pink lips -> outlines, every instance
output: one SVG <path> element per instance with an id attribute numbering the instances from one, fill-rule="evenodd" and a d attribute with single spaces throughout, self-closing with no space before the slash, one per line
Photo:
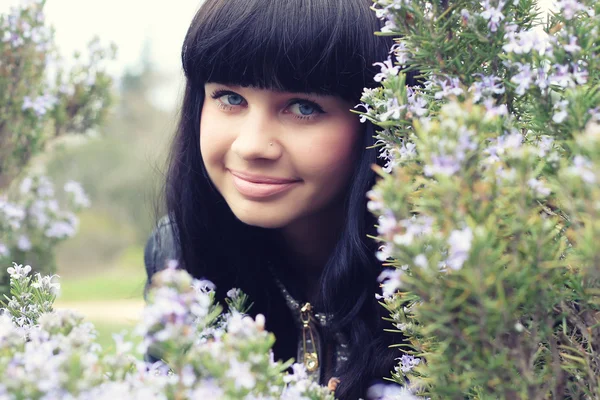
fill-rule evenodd
<path id="1" fill-rule="evenodd" d="M 253 198 L 265 198 L 286 191 L 300 181 L 297 180 L 277 178 L 253 175 L 237 171 L 231 171 L 234 185 L 241 194 Z"/>

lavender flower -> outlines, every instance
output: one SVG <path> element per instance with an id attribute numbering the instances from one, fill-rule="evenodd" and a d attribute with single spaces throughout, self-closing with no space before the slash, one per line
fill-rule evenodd
<path id="1" fill-rule="evenodd" d="M 553 122 L 559 124 L 565 121 L 568 116 L 567 108 L 569 104 L 568 100 L 560 100 L 560 101 L 556 103 L 553 107 L 554 110 L 556 110 L 552 118 Z"/>
<path id="2" fill-rule="evenodd" d="M 502 80 L 498 77 L 493 75 L 490 76 L 486 76 L 482 74 L 476 74 L 480 79 L 480 81 L 474 82 L 470 88 L 469 87 L 469 92 L 473 92 L 473 101 L 477 103 L 483 98 L 488 98 L 494 95 L 502 94 L 506 91 L 502 84 Z"/>
<path id="3" fill-rule="evenodd" d="M 25 252 L 31 250 L 32 246 L 32 244 L 27 235 L 21 234 L 23 235 L 20 235 L 17 241 L 17 248 L 20 250 Z"/>
<path id="4" fill-rule="evenodd" d="M 452 231 L 448 239 L 448 243 L 449 247 L 448 252 L 448 257 L 446 261 L 446 265 L 454 270 L 458 270 L 462 268 L 463 265 L 468 258 L 473 238 L 473 233 L 469 227 L 467 227 L 461 230 L 456 230 Z"/>
<path id="5" fill-rule="evenodd" d="M 401 40 L 392 46 L 391 51 L 396 57 L 396 61 L 399 66 L 405 66 L 411 59 L 411 55 L 409 51 L 405 40 Z"/>
<path id="6" fill-rule="evenodd" d="M 76 226 L 70 221 L 53 221 L 50 225 L 45 231 L 44 233 L 46 237 L 54 239 L 64 239 L 69 238 L 74 236 L 76 232 Z"/>
<path id="7" fill-rule="evenodd" d="M 574 18 L 574 17 L 578 12 L 585 11 L 585 6 L 576 0 L 557 0 L 556 5 L 560 13 L 566 20 L 570 20 Z"/>
<path id="8" fill-rule="evenodd" d="M 379 116 L 380 121 L 384 122 L 390 120 L 388 119 L 400 120 L 407 105 L 400 105 L 396 96 L 387 101 L 386 107 L 387 111 L 383 113 Z"/>
<path id="9" fill-rule="evenodd" d="M 402 373 L 405 374 L 409 372 L 419 365 L 421 360 L 418 358 L 414 357 L 414 356 L 406 354 L 399 358 L 400 362 L 400 368 L 399 368 Z"/>
<path id="10" fill-rule="evenodd" d="M 462 167 L 463 162 L 466 158 L 468 152 L 475 150 L 477 147 L 477 143 L 473 141 L 474 132 L 464 127 L 459 127 L 458 138 L 440 138 L 436 148 L 432 149 L 429 162 L 424 167 L 424 175 L 429 176 L 443 175 L 448 176 L 456 174 Z"/>
<path id="11" fill-rule="evenodd" d="M 569 35 L 569 43 L 562 46 L 566 52 L 573 54 L 578 52 L 581 51 L 581 47 L 577 44 L 577 37 L 573 35 Z"/>
<path id="12" fill-rule="evenodd" d="M 9 248 L 4 243 L 0 242 L 0 257 L 8 257 L 10 254 Z"/>
<path id="13" fill-rule="evenodd" d="M 506 53 L 523 54 L 529 54 L 532 50 L 537 52 L 541 56 L 546 55 L 551 56 L 553 53 L 553 45 L 556 41 L 555 38 L 540 30 L 534 29 L 523 31 L 518 32 L 510 30 L 505 33 L 505 38 L 506 43 L 503 47 L 503 49 Z"/>
<path id="14" fill-rule="evenodd" d="M 372 65 L 381 67 L 381 72 L 375 75 L 374 80 L 377 82 L 381 82 L 389 78 L 389 77 L 398 75 L 399 71 L 399 66 L 394 66 L 390 56 L 386 61 L 382 62 L 377 62 Z"/>
<path id="15" fill-rule="evenodd" d="M 480 14 L 482 18 L 488 21 L 488 27 L 492 33 L 497 32 L 500 22 L 504 20 L 505 18 L 502 12 L 501 12 L 505 5 L 505 3 L 503 0 L 499 0 L 496 7 L 491 6 L 490 0 L 486 0 L 481 2 L 481 4 L 484 9 Z"/>
<path id="16" fill-rule="evenodd" d="M 416 256 L 413 261 L 415 266 L 422 268 L 426 268 L 428 265 L 428 261 L 425 255 L 424 254 L 420 254 Z"/>
<path id="17" fill-rule="evenodd" d="M 386 261 L 392 257 L 392 247 L 389 243 L 385 243 L 379 247 L 377 253 L 376 251 L 376 256 L 378 260 L 382 261 Z"/>
<path id="18" fill-rule="evenodd" d="M 37 117 L 41 117 L 45 116 L 47 112 L 55 106 L 57 99 L 54 95 L 46 94 L 33 99 L 28 96 L 24 97 L 22 108 L 23 111 L 29 110 L 33 110 Z"/>
<path id="19" fill-rule="evenodd" d="M 252 389 L 256 384 L 256 379 L 253 373 L 252 373 L 250 364 L 246 362 L 240 362 L 235 358 L 230 359 L 230 364 L 229 369 L 226 376 L 233 380 L 234 384 L 236 388 Z"/>
<path id="20" fill-rule="evenodd" d="M 550 75 L 549 80 L 551 84 L 559 86 L 565 88 L 574 87 L 575 85 L 572 74 L 570 72 L 570 65 L 563 65 L 555 64 L 554 67 L 554 73 Z"/>
<path id="21" fill-rule="evenodd" d="M 73 201 L 76 207 L 80 207 L 85 208 L 90 206 L 90 201 L 88 197 L 82 187 L 80 183 L 71 180 L 67 182 L 64 186 L 64 191 L 72 195 Z"/>
<path id="22" fill-rule="evenodd" d="M 533 81 L 533 76 L 530 64 L 515 63 L 518 68 L 518 73 L 511 78 L 511 83 L 512 82 L 518 85 L 515 91 L 516 95 L 523 96 L 526 92 L 530 88 Z"/>
<path id="23" fill-rule="evenodd" d="M 544 183 L 537 179 L 534 178 L 530 178 L 527 183 L 529 187 L 533 190 L 536 197 L 546 197 L 551 194 L 551 189 L 544 185 Z"/>
<path id="24" fill-rule="evenodd" d="M 484 150 L 484 154 L 488 154 L 487 163 L 493 163 L 500 160 L 505 155 L 513 154 L 522 147 L 523 139 L 523 135 L 517 131 L 508 132 L 503 135 L 493 139 L 490 139 L 488 147 Z"/>
<path id="25" fill-rule="evenodd" d="M 388 209 L 383 214 L 379 216 L 378 220 L 377 229 L 379 235 L 386 236 L 392 234 L 398 225 L 395 217 L 392 211 Z"/>
<path id="26" fill-rule="evenodd" d="M 443 98 L 446 98 L 450 96 L 458 96 L 464 93 L 464 90 L 460 87 L 460 83 L 459 78 L 455 77 L 448 77 L 444 79 L 438 79 L 434 82 L 442 89 L 434 94 L 435 99 L 439 100 Z"/>
<path id="27" fill-rule="evenodd" d="M 403 234 L 395 234 L 393 237 L 393 243 L 404 246 L 408 246 L 412 244 L 416 238 L 431 234 L 434 220 L 433 218 L 425 215 L 420 215 L 418 216 L 414 216 L 410 218 L 399 221 L 398 225 L 404 228 L 405 230 Z"/>
<path id="28" fill-rule="evenodd" d="M 388 299 L 392 297 L 401 287 L 401 280 L 403 273 L 402 269 L 397 268 L 392 269 L 385 269 L 379 274 L 378 280 L 382 289 L 382 295 L 375 294 L 377 299 Z"/>
<path id="29" fill-rule="evenodd" d="M 424 97 L 418 94 L 412 87 L 408 87 L 407 92 L 408 109 L 410 112 L 418 117 L 422 117 L 428 113 L 427 102 Z"/>
<path id="30" fill-rule="evenodd" d="M 576 155 L 573 160 L 573 165 L 567 169 L 572 175 L 578 176 L 585 182 L 589 184 L 594 184 L 597 180 L 596 176 L 595 169 L 592 163 L 589 159 L 585 157 L 580 155 Z"/>
<path id="31" fill-rule="evenodd" d="M 367 400 L 418 400 L 423 398 L 414 395 L 411 390 L 403 386 L 396 384 L 392 384 L 378 383 L 369 387 L 366 394 Z"/>
<path id="32" fill-rule="evenodd" d="M 13 263 L 13 267 L 11 267 L 7 268 L 7 271 L 10 276 L 11 279 L 15 280 L 19 280 L 26 277 L 31 271 L 31 266 Z"/>

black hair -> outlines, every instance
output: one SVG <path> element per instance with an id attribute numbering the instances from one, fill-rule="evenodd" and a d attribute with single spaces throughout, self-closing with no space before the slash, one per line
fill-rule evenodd
<path id="1" fill-rule="evenodd" d="M 203 162 L 199 144 L 201 111 L 204 99 L 204 83 L 212 82 L 294 92 L 329 94 L 358 103 L 363 87 L 374 87 L 375 63 L 386 59 L 393 42 L 392 38 L 374 36 L 382 25 L 370 8 L 373 0 L 206 0 L 196 14 L 186 35 L 182 51 L 182 60 L 186 83 L 179 124 L 171 148 L 165 190 L 167 210 L 180 250 L 180 265 L 197 278 L 208 278 L 217 285 L 217 298 L 222 301 L 228 288 L 239 287 L 255 302 L 250 314 L 262 313 L 266 316 L 267 328 L 277 336 L 274 351 L 277 358 L 286 359 L 295 355 L 298 338 L 292 316 L 269 271 L 269 265 L 275 266 L 285 262 L 285 256 L 279 253 L 275 231 L 246 225 L 236 218 L 221 195 L 212 185 Z M 325 332 L 329 338 L 337 331 L 345 332 L 349 339 L 350 355 L 335 395 L 341 399 L 356 399 L 363 396 L 370 379 L 388 376 L 398 352 L 387 347 L 400 339 L 384 332 L 383 309 L 375 299 L 380 264 L 374 256 L 377 244 L 366 236 L 374 233 L 375 218 L 366 210 L 366 193 L 376 181 L 372 165 L 378 162 L 376 149 L 366 149 L 374 144 L 374 126 L 367 122 L 364 126 L 363 151 L 358 160 L 344 205 L 346 216 L 341 236 L 322 273 L 318 308 L 333 315 L 333 322 Z M 293 292 L 293 281 L 284 284 Z"/>

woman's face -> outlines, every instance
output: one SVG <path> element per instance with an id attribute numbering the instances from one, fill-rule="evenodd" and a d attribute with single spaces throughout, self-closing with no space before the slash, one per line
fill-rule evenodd
<path id="1" fill-rule="evenodd" d="M 333 96 L 280 92 L 255 88 L 206 83 L 205 88 L 205 98 L 202 110 L 200 129 L 200 146 L 204 162 L 210 178 L 238 219 L 247 224 L 267 228 L 280 228 L 327 211 L 331 206 L 340 207 L 359 153 L 363 129 L 357 117 L 348 110 L 354 105 Z"/>

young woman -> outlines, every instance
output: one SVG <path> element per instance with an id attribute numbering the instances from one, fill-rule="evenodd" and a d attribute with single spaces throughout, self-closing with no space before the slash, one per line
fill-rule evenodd
<path id="1" fill-rule="evenodd" d="M 387 58 L 393 39 L 373 35 L 382 27 L 371 8 L 372 0 L 205 0 L 192 22 L 183 45 L 182 60 L 187 82 L 178 126 L 171 151 L 165 191 L 168 216 L 162 219 L 147 244 L 145 258 L 149 278 L 170 259 L 179 259 L 179 265 L 196 277 L 209 279 L 217 285 L 217 297 L 221 302 L 232 287 L 243 289 L 254 303 L 249 313 L 266 315 L 267 329 L 276 334 L 275 358 L 286 360 L 292 357 L 305 365 L 309 374 L 323 384 L 337 384 L 336 397 L 355 400 L 363 395 L 373 381 L 389 375 L 400 353 L 387 347 L 402 340 L 385 332 L 384 310 L 375 300 L 380 265 L 374 255 L 378 244 L 366 236 L 375 233 L 375 220 L 366 209 L 366 193 L 376 180 L 371 166 L 377 162 L 377 150 L 373 148 L 374 126 L 362 123 L 350 110 L 358 103 L 364 87 L 374 87 L 375 63 Z"/>

